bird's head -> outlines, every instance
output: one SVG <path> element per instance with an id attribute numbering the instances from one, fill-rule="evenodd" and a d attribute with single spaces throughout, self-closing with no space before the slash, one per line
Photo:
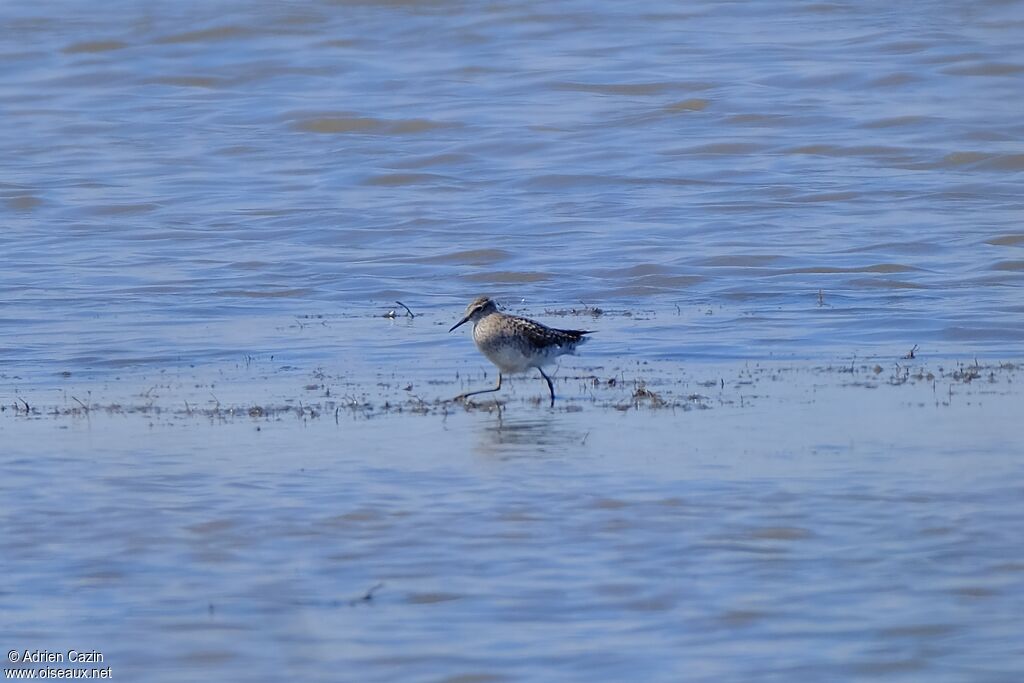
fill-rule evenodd
<path id="1" fill-rule="evenodd" d="M 471 321 L 475 323 L 483 317 L 497 311 L 497 305 L 489 296 L 480 296 L 475 299 L 467 306 L 465 316 L 448 331 L 450 332 L 467 322 Z"/>

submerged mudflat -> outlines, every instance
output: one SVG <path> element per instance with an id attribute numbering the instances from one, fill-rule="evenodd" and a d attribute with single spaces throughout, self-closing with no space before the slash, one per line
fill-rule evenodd
<path id="1" fill-rule="evenodd" d="M 154 422 L 204 418 L 222 422 L 247 418 L 255 425 L 297 418 L 304 421 L 331 420 L 336 423 L 407 414 L 451 416 L 463 412 L 487 411 L 499 415 L 538 412 L 551 414 L 608 411 L 622 412 L 667 410 L 672 414 L 694 410 L 752 408 L 762 403 L 817 402 L 817 393 L 847 388 L 868 390 L 904 388 L 892 394 L 906 407 L 952 408 L 957 403 L 975 404 L 983 400 L 1012 402 L 1018 397 L 1013 382 L 1024 366 L 1012 361 L 955 360 L 923 362 L 909 355 L 896 360 L 872 358 L 823 364 L 770 361 L 723 364 L 700 363 L 687 367 L 672 361 L 642 361 L 609 367 L 581 364 L 554 376 L 558 403 L 549 409 L 545 385 L 537 373 L 527 373 L 507 379 L 501 392 L 467 399 L 455 398 L 469 386 L 487 387 L 497 371 L 482 360 L 475 372 L 456 372 L 450 377 L 416 380 L 378 373 L 376 382 L 355 381 L 350 373 L 332 373 L 319 367 L 309 372 L 299 367 L 248 357 L 245 361 L 204 374 L 182 368 L 156 373 L 122 373 L 98 383 L 84 383 L 65 373 L 51 387 L 14 388 L 0 412 L 25 420 L 68 418 L 87 419 L 104 415 L 142 416 Z M 0 375 L 0 379 L 17 387 L 21 378 Z"/>
<path id="2" fill-rule="evenodd" d="M 367 376 L 251 358 L 225 366 L 140 372 L 124 369 L 101 380 L 60 375 L 36 382 L 7 376 L 0 424 L 4 450 L 5 571 L 9 587 L 3 635 L 15 645 L 58 648 L 87 640 L 122 677 L 159 681 L 260 670 L 257 680 L 276 680 L 276 669 L 309 680 L 331 680 L 332 671 L 358 669 L 360 680 L 582 680 L 586 671 L 644 680 L 782 678 L 916 680 L 1011 680 L 1016 672 L 1004 649 L 1024 607 L 1024 553 L 1015 539 L 1024 520 L 1020 431 L 1021 367 L 1017 362 L 865 358 L 828 362 L 631 363 L 590 365 L 581 356 L 558 369 L 554 410 L 539 378 L 518 378 L 495 399 L 459 405 L 448 400 L 470 383 L 489 381 L 480 363 L 444 375 L 423 366 L 406 377 L 382 369 Z"/>

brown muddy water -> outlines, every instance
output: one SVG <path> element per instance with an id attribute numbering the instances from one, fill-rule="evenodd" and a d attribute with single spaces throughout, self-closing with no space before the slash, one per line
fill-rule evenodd
<path id="1" fill-rule="evenodd" d="M 1024 676 L 1023 435 L 1024 185 L 1024 5 L 1018 2 L 636 3 L 276 2 L 56 2 L 0 5 L 0 480 L 0 644 L 14 651 L 101 651 L 117 680 L 500 681 L 1020 681 Z M 559 400 L 551 410 L 538 377 L 513 378 L 500 393 L 463 407 L 447 399 L 495 380 L 464 330 L 446 332 L 478 293 L 553 325 L 596 329 L 592 340 L 554 370 Z"/>

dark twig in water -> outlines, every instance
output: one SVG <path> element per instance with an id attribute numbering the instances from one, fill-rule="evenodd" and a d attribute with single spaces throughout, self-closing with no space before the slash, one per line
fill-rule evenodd
<path id="1" fill-rule="evenodd" d="M 30 407 L 29 403 L 24 399 L 20 397 L 17 400 L 21 401 L 24 405 L 25 410 L 26 414 L 30 413 L 31 408 Z"/>
<path id="2" fill-rule="evenodd" d="M 89 407 L 79 399 L 76 397 L 72 395 L 71 398 L 75 401 L 84 409 L 86 413 L 89 413 Z"/>
<path id="3" fill-rule="evenodd" d="M 350 606 L 354 606 L 358 604 L 370 602 L 373 600 L 375 592 L 382 588 L 385 584 L 383 582 L 379 582 L 366 591 L 362 596 L 353 599 L 349 601 Z"/>
<path id="4" fill-rule="evenodd" d="M 916 343 L 912 348 L 907 354 L 903 356 L 903 359 L 914 359 L 917 348 L 918 350 L 918 346 Z"/>
<path id="5" fill-rule="evenodd" d="M 415 318 L 415 316 L 408 306 L 401 302 L 396 300 L 396 303 L 406 310 L 408 317 L 413 318 Z"/>

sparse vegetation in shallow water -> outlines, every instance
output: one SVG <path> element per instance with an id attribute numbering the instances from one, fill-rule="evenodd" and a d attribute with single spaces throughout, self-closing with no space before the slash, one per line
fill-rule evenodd
<path id="1" fill-rule="evenodd" d="M 545 309 L 544 312 L 546 315 L 566 317 L 569 316 L 589 316 L 595 318 L 602 317 L 605 313 L 604 309 L 594 306 L 582 304 L 579 308 L 575 307 L 559 309 Z"/>
<path id="2" fill-rule="evenodd" d="M 687 411 L 713 408 L 743 409 L 779 394 L 775 387 L 798 381 L 799 375 L 833 376 L 833 386 L 881 390 L 888 387 L 901 391 L 921 384 L 932 394 L 926 402 L 917 397 L 914 405 L 948 406 L 960 395 L 1012 396 L 1012 384 L 1020 365 L 1010 362 L 985 363 L 974 360 L 949 367 L 900 360 L 888 365 L 874 360 L 833 366 L 797 366 L 750 364 L 735 367 L 733 372 L 716 370 L 716 378 L 688 379 L 685 374 L 654 361 L 629 363 L 625 369 L 594 367 L 553 378 L 562 385 L 563 404 L 551 410 L 542 394 L 528 391 L 504 397 L 499 401 L 465 401 L 455 404 L 448 398 L 450 387 L 466 379 L 462 373 L 446 380 L 423 377 L 414 384 L 397 372 L 376 383 L 368 394 L 366 383 L 327 374 L 319 367 L 289 382 L 294 395 L 267 401 L 224 396 L 233 390 L 232 382 L 221 377 L 213 394 L 214 385 L 186 378 L 177 384 L 161 383 L 158 392 L 145 380 L 126 387 L 121 400 L 96 400 L 87 390 L 64 388 L 63 403 L 49 406 L 23 389 L 0 405 L 0 417 L 25 420 L 66 418 L 87 420 L 99 416 L 138 416 L 168 422 L 201 419 L 217 424 L 243 419 L 259 424 L 284 420 L 299 420 L 312 423 L 327 417 L 340 425 L 343 420 L 361 420 L 387 416 L 415 415 L 447 417 L 455 412 L 494 413 L 521 410 L 566 413 L 585 411 Z M 325 391 L 328 380 L 335 391 Z M 707 396 L 693 389 L 710 390 Z"/>
<path id="3" fill-rule="evenodd" d="M 975 358 L 974 365 L 965 367 L 959 364 L 956 370 L 950 375 L 954 380 L 965 383 L 968 383 L 981 376 L 981 369 L 982 369 Z"/>

